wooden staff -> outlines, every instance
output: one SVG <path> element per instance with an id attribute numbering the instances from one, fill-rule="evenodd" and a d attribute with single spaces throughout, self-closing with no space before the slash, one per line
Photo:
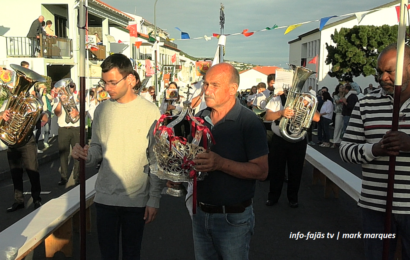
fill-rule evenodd
<path id="1" fill-rule="evenodd" d="M 80 83 L 80 146 L 83 147 L 85 146 L 85 110 L 86 112 L 85 103 L 85 93 L 86 89 L 85 82 L 85 61 L 86 63 L 85 54 L 85 33 L 87 25 L 87 16 L 88 14 L 86 9 L 88 2 L 87 0 L 81 0 L 79 4 L 78 22 L 79 36 L 79 54 L 78 65 L 79 71 L 78 71 Z M 85 189 L 85 161 L 80 158 L 79 167 L 80 198 L 80 260 L 86 260 L 86 212 Z"/>
<path id="2" fill-rule="evenodd" d="M 406 11 L 407 9 L 405 5 L 406 0 L 401 0 L 400 11 L 400 20 L 398 29 L 397 50 L 396 68 L 395 87 L 394 91 L 393 114 L 391 131 L 398 131 L 398 122 L 400 107 L 400 99 L 402 83 L 403 68 L 404 62 L 405 44 L 406 22 Z M 388 181 L 386 202 L 386 206 L 385 227 L 384 233 L 387 234 L 391 232 L 391 224 L 392 206 L 394 186 L 394 178 L 395 172 L 396 156 L 390 156 L 389 162 Z M 387 260 L 389 257 L 389 239 L 383 239 L 383 260 Z"/>

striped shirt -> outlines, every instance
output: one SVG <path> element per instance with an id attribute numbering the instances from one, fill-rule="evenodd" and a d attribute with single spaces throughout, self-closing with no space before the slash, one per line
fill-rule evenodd
<path id="1" fill-rule="evenodd" d="M 382 90 L 372 92 L 356 103 L 355 107 L 352 114 L 339 151 L 343 161 L 353 163 L 362 164 L 362 186 L 361 193 L 358 205 L 364 208 L 377 211 L 385 212 L 386 202 L 388 172 L 389 168 L 389 156 L 374 156 L 372 152 L 372 146 L 383 138 L 384 134 L 391 129 L 393 105 L 393 97 L 388 95 Z M 392 212 L 395 214 L 410 214 L 410 151 L 404 152 L 402 150 L 396 158 L 395 178 L 394 187 Z M 403 132 L 410 135 L 410 98 L 400 107 L 399 131 Z"/>

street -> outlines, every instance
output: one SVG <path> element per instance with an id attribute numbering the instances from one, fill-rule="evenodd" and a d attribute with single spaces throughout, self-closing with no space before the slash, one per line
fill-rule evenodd
<path id="1" fill-rule="evenodd" d="M 324 198 L 324 190 L 322 185 L 312 185 L 312 167 L 306 162 L 299 194 L 299 208 L 295 209 L 289 207 L 287 203 L 285 186 L 278 204 L 272 207 L 265 206 L 270 183 L 257 181 L 253 207 L 256 218 L 255 232 L 252 238 L 250 252 L 250 259 L 262 260 L 281 259 L 347 259 L 354 260 L 363 258 L 363 241 L 359 239 L 342 239 L 342 234 L 353 234 L 361 231 L 361 213 L 355 202 L 342 191 L 338 199 L 334 198 Z M 156 220 L 145 227 L 142 249 L 142 259 L 157 260 L 194 260 L 194 255 L 191 224 L 189 215 L 185 207 L 184 198 L 176 198 L 164 195 L 161 201 L 161 205 Z M 34 210 L 30 196 L 26 194 L 26 208 L 12 213 L 6 213 L 6 208 L 11 205 L 13 196 L 11 179 L 6 179 L 0 182 L 0 195 L 3 199 L 0 203 L 0 232 Z M 44 192 L 49 191 L 51 193 L 42 195 L 43 203 L 64 193 L 69 189 L 58 185 L 59 178 L 59 159 L 45 163 L 40 166 L 42 188 Z M 92 205 L 93 224 L 91 233 L 87 234 L 87 259 L 96 260 L 100 258 L 95 222 L 95 211 Z M 360 167 L 356 165 L 349 165 L 341 162 L 337 149 L 322 148 L 315 145 L 314 148 L 360 176 Z M 53 259 L 79 259 L 80 248 L 78 233 L 75 233 L 73 258 L 67 258 L 61 253 L 57 253 Z M 44 241 L 25 259 L 45 259 L 44 246 Z M 95 167 L 88 167 L 85 175 L 89 177 L 96 173 Z M 29 192 L 30 184 L 25 174 L 24 190 Z M 0 156 L 5 156 L 5 151 L 1 151 Z M 50 146 L 50 153 L 54 150 Z M 2 163 L 6 160 L 1 158 Z M 54 141 L 53 146 L 57 145 Z"/>

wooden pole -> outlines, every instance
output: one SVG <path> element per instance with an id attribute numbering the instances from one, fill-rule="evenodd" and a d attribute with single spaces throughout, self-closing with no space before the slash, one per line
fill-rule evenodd
<path id="1" fill-rule="evenodd" d="M 85 35 L 87 14 L 86 11 L 86 0 L 81 0 L 79 7 L 79 15 L 78 19 L 79 23 L 78 27 L 79 31 L 79 57 L 78 62 L 80 86 L 80 143 L 81 147 L 85 147 L 85 113 L 86 109 L 85 104 L 85 94 L 86 90 L 85 81 Z M 79 171 L 80 185 L 80 260 L 86 260 L 86 212 L 85 189 L 85 161 L 81 159 L 79 163 L 80 173 Z"/>
<path id="2" fill-rule="evenodd" d="M 393 108 L 392 131 L 398 131 L 398 122 L 400 106 L 400 99 L 402 83 L 403 69 L 404 62 L 405 44 L 406 22 L 406 0 L 401 0 L 400 11 L 400 20 L 398 30 L 397 48 L 396 71 L 395 83 L 394 96 Z M 386 201 L 385 226 L 384 234 L 387 234 L 391 232 L 391 224 L 392 206 L 394 187 L 394 178 L 395 172 L 396 156 L 390 156 L 389 161 L 388 181 Z M 390 239 L 383 239 L 383 260 L 387 260 L 389 257 L 389 249 Z"/>

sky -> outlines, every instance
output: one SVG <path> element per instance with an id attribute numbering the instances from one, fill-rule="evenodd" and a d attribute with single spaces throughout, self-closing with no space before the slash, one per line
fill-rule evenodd
<path id="1" fill-rule="evenodd" d="M 224 6 L 225 20 L 224 34 L 240 33 L 245 29 L 251 32 L 276 25 L 280 27 L 310 21 L 318 20 L 322 18 L 335 15 L 339 16 L 368 10 L 393 1 L 391 0 L 263 0 L 163 0 L 157 0 L 156 9 L 156 23 L 158 27 L 166 30 L 175 41 L 179 49 L 195 57 L 213 57 L 217 48 L 218 40 L 214 37 L 209 42 L 204 39 L 194 40 L 180 40 L 181 33 L 175 27 L 179 28 L 190 35 L 191 39 L 197 37 L 210 36 L 214 33 L 220 33 L 219 17 L 221 2 Z M 227 36 L 224 59 L 258 65 L 286 67 L 289 59 L 289 47 L 288 42 L 295 39 L 300 35 L 319 27 L 319 21 L 305 24 L 284 35 L 286 28 L 254 33 L 251 37 L 246 37 L 242 34 L 235 36 Z M 154 24 L 154 6 L 155 0 L 101 0 L 120 10 L 140 16 Z M 335 19 L 330 19 L 328 23 L 335 21 Z"/>

